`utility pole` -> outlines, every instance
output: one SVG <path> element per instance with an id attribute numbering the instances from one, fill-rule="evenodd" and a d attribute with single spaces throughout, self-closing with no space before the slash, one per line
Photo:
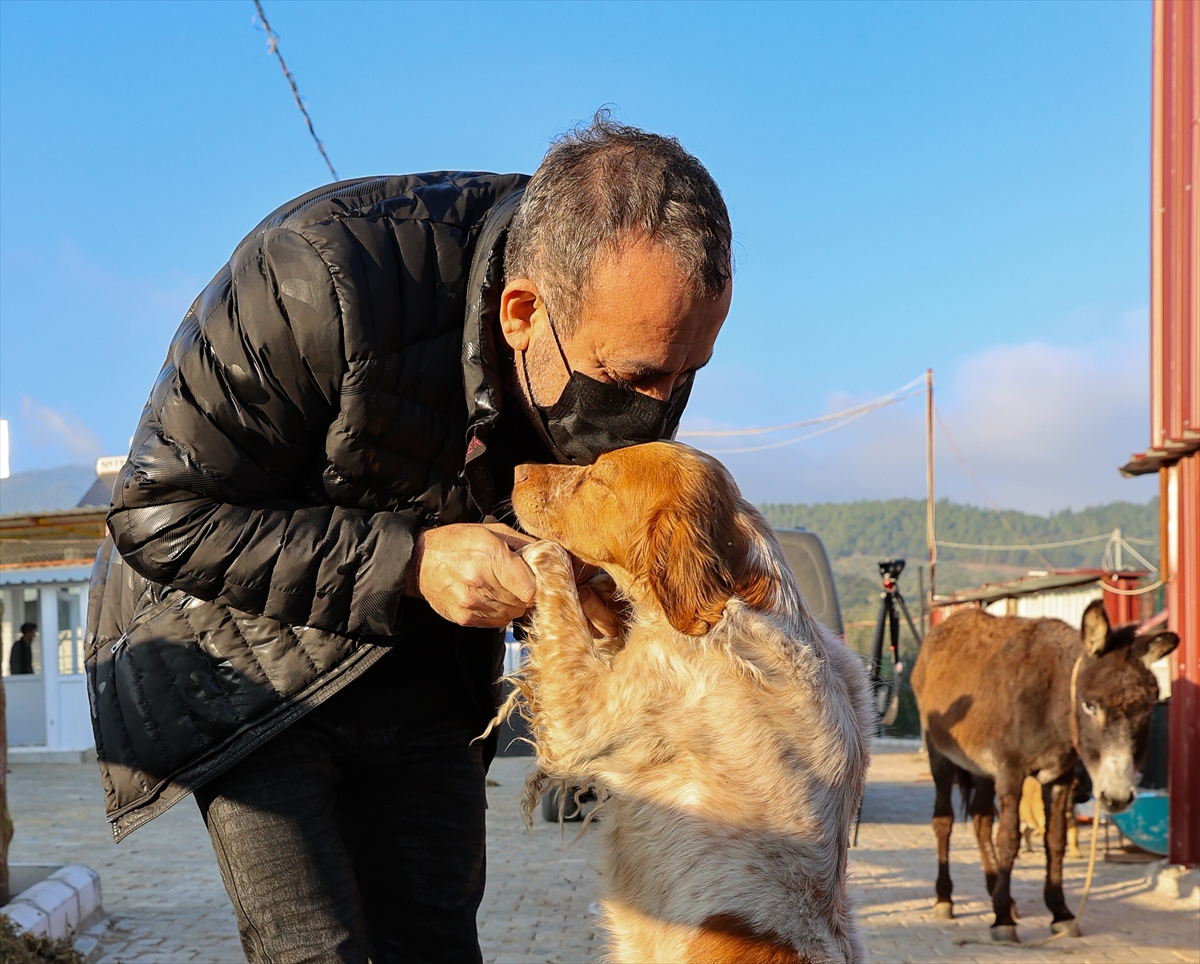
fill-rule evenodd
<path id="1" fill-rule="evenodd" d="M 920 621 L 922 636 L 922 640 L 928 632 L 927 614 L 928 610 L 927 602 L 924 587 L 924 566 L 918 566 L 918 585 L 920 604 Z"/>

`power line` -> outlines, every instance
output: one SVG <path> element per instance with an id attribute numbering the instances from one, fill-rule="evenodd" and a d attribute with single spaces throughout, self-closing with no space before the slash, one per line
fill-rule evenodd
<path id="1" fill-rule="evenodd" d="M 1024 547 L 1035 554 L 1042 562 L 1048 571 L 1055 568 L 1036 549 L 1028 545 L 1010 524 L 1000 509 L 983 488 L 969 468 L 948 429 L 939 409 L 934 405 L 936 417 L 951 447 L 968 477 L 984 497 L 988 503 L 997 514 L 1002 523 Z"/>
<path id="2" fill-rule="evenodd" d="M 296 103 L 304 118 L 310 133 L 334 180 L 340 180 L 330 160 L 320 138 L 316 134 L 311 119 L 300 95 L 294 77 L 288 68 L 279 50 L 279 37 L 271 28 L 263 10 L 260 0 L 254 0 L 258 18 L 261 22 L 268 36 L 268 53 L 276 56 L 293 93 Z"/>
<path id="3" fill-rule="evenodd" d="M 918 394 L 923 394 L 924 390 L 908 392 L 923 381 L 926 376 L 922 375 L 892 392 L 871 401 L 837 412 L 800 421 L 772 426 L 729 430 L 702 431 L 698 430 L 682 431 L 677 433 L 677 438 L 722 437 L 744 436 L 770 433 L 838 420 L 859 415 Z M 800 441 L 800 438 L 789 441 Z"/>
<path id="4" fill-rule="evenodd" d="M 704 451 L 714 454 L 725 454 L 748 453 L 780 448 L 830 432 L 862 417 L 874 410 L 892 404 L 900 399 L 893 399 L 881 404 L 860 411 L 840 421 L 804 435 L 778 442 L 752 446 L 729 448 L 705 448 Z"/>
<path id="5" fill-rule="evenodd" d="M 1083 538 L 1056 542 L 1037 544 L 999 545 L 963 544 L 938 540 L 937 545 L 947 547 L 966 549 L 1004 551 L 1019 551 L 1054 548 L 1077 545 L 1111 539 L 1110 533 Z"/>

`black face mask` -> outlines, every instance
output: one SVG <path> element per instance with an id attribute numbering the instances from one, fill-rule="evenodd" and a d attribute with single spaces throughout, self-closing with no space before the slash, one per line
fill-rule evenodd
<path id="1" fill-rule="evenodd" d="M 665 402 L 617 385 L 608 384 L 572 370 L 561 347 L 552 322 L 547 315 L 552 334 L 570 378 L 558 400 L 551 406 L 533 405 L 556 458 L 562 463 L 590 465 L 602 454 L 629 446 L 671 438 L 677 429 L 694 382 L 693 371 Z M 523 351 L 522 365 L 531 397 L 532 392 Z"/>

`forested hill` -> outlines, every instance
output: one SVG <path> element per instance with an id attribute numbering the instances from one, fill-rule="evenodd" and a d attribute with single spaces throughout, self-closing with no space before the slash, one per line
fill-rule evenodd
<path id="1" fill-rule="evenodd" d="M 1003 522 L 996 511 L 941 500 L 936 504 L 937 538 L 942 541 L 982 545 L 1058 542 L 1111 533 L 1118 525 L 1127 539 L 1152 541 L 1152 545 L 1134 542 L 1135 549 L 1153 563 L 1158 564 L 1159 506 L 1157 497 L 1147 503 L 1116 502 L 1075 512 L 1067 510 L 1044 516 L 1013 511 L 1003 511 Z M 806 504 L 766 504 L 758 507 L 775 527 L 804 527 L 820 535 L 832 559 L 859 555 L 906 556 L 914 562 L 926 556 L 926 500 L 895 499 L 883 501 Z M 965 563 L 999 563 L 1036 569 L 1045 568 L 1045 562 L 1030 551 L 989 552 L 939 547 L 938 561 L 954 560 Z M 1103 540 L 1082 545 L 1039 550 L 1054 568 L 1099 567 L 1105 545 Z"/>

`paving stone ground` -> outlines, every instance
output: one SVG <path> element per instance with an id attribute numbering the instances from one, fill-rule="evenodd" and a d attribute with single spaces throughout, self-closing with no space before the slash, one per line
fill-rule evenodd
<path id="1" fill-rule="evenodd" d="M 957 919 L 947 922 L 930 920 L 934 858 L 930 825 L 933 792 L 924 760 L 914 753 L 883 751 L 874 759 L 857 847 L 851 851 L 850 874 L 871 959 L 880 962 L 1005 961 L 1132 962 L 1200 962 L 1200 901 L 1195 897 L 1170 900 L 1146 884 L 1146 866 L 1099 863 L 1081 939 L 1063 939 L 1043 948 L 994 946 L 987 942 L 991 913 L 969 824 L 957 823 L 952 852 Z M 86 765 L 16 765 L 9 772 L 9 795 L 16 831 L 10 859 L 30 863 L 83 862 L 99 871 L 111 925 L 91 959 L 96 962 L 234 964 L 242 960 L 233 917 L 197 809 L 189 798 L 114 847 L 103 820 L 98 770 Z M 519 801 L 527 760 L 514 758 L 496 760 L 488 795 L 488 888 L 479 916 L 484 960 L 511 962 L 589 962 L 599 960 L 601 939 L 591 920 L 598 887 L 595 833 L 578 836 L 578 824 L 561 829 L 536 817 L 531 835 L 520 818 Z M 1016 867 L 1014 891 L 1021 914 L 1021 936 L 1028 941 L 1049 933 L 1049 915 L 1041 901 L 1042 857 L 1023 853 Z M 1086 861 L 1074 860 L 1066 868 L 1068 901 L 1077 909 Z"/>

